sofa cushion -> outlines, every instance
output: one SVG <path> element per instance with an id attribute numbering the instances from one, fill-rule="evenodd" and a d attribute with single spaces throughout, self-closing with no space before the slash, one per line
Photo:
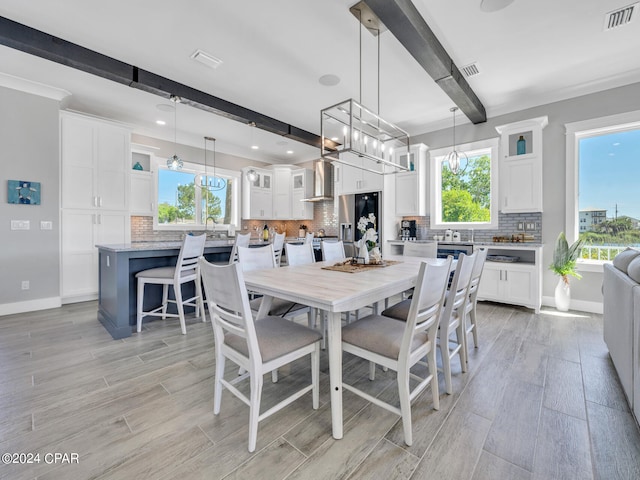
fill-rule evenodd
<path id="1" fill-rule="evenodd" d="M 627 270 L 627 275 L 633 280 L 638 283 L 640 283 L 640 256 L 636 256 L 629 264 Z"/>
<path id="2" fill-rule="evenodd" d="M 613 265 L 618 269 L 627 274 L 629 265 L 634 259 L 640 255 L 640 251 L 629 247 L 617 255 L 616 256 L 613 261 Z"/>

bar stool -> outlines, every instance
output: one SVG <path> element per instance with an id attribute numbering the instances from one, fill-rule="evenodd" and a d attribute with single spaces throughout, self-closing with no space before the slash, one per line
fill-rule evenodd
<path id="1" fill-rule="evenodd" d="M 184 305 L 195 307 L 196 317 L 200 317 L 202 311 L 202 320 L 205 321 L 203 300 L 198 260 L 203 254 L 206 238 L 206 233 L 199 236 L 186 235 L 183 241 L 176 267 L 162 267 L 145 270 L 137 273 L 137 333 L 141 332 L 142 319 L 146 316 L 176 317 L 180 319 L 182 334 L 186 334 L 186 328 L 184 314 Z M 143 311 L 144 299 L 145 284 L 163 284 L 163 294 L 162 305 L 147 312 Z M 185 300 L 182 297 L 181 285 L 188 282 L 195 282 L 195 296 Z M 178 314 L 167 313 L 167 306 L 169 302 L 176 303 Z M 175 300 L 170 300 L 167 295 L 170 284 L 174 290 Z"/>

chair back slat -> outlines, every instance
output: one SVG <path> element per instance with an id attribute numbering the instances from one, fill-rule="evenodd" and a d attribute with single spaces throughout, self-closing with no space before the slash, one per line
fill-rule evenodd
<path id="1" fill-rule="evenodd" d="M 403 256 L 410 256 L 432 258 L 437 258 L 437 242 L 405 242 L 403 245 Z"/>
<path id="2" fill-rule="evenodd" d="M 238 255 L 237 251 L 238 247 L 248 247 L 250 242 L 251 232 L 246 234 L 236 234 L 236 239 L 233 246 L 229 260 L 229 263 L 236 263 L 238 260 Z"/>
<path id="3" fill-rule="evenodd" d="M 477 251 L 477 255 L 476 258 L 471 275 L 470 288 L 470 293 L 476 290 L 480 280 L 485 262 L 487 257 L 488 249 L 484 248 Z"/>
<path id="4" fill-rule="evenodd" d="M 326 261 L 335 261 L 344 260 L 346 257 L 345 253 L 344 244 L 342 240 L 329 242 L 324 240 L 321 245 L 323 260 Z"/>
<path id="5" fill-rule="evenodd" d="M 314 233 L 312 232 L 308 232 L 307 234 L 306 232 L 304 243 L 312 244 L 313 243 Z"/>
<path id="6" fill-rule="evenodd" d="M 287 262 L 289 266 L 302 265 L 313 263 L 315 262 L 315 257 L 313 251 L 313 247 L 311 243 L 306 243 L 299 245 L 289 243 L 285 245 L 286 252 Z"/>
<path id="7" fill-rule="evenodd" d="M 267 246 L 253 248 L 247 247 L 238 247 L 238 262 L 241 266 L 243 271 L 247 271 L 258 270 L 277 267 L 273 247 L 272 245 L 265 245 Z"/>
<path id="8" fill-rule="evenodd" d="M 461 253 L 458 259 L 454 275 L 449 290 L 440 324 L 441 329 L 443 329 L 442 334 L 448 336 L 451 324 L 460 309 L 464 308 L 465 304 L 468 300 L 468 293 L 473 267 L 477 254 L 467 255 Z"/>
<path id="9" fill-rule="evenodd" d="M 276 262 L 277 266 L 280 266 L 282 254 L 284 246 L 285 237 L 285 233 L 276 233 L 274 237 L 273 244 L 272 243 Z"/>
<path id="10" fill-rule="evenodd" d="M 198 264 L 198 259 L 203 255 L 206 238 L 206 233 L 198 236 L 186 235 L 183 240 L 176 266 L 174 277 L 177 279 L 190 274 L 195 274 Z"/>

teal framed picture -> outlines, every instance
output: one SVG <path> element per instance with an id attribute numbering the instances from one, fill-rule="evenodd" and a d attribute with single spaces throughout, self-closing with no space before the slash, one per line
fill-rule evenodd
<path id="1" fill-rule="evenodd" d="M 40 182 L 27 181 L 21 180 L 8 180 L 8 203 L 13 204 L 40 205 L 41 201 L 41 186 Z"/>

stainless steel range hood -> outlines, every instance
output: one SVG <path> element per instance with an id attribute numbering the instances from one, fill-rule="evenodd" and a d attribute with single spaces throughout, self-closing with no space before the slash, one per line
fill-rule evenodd
<path id="1" fill-rule="evenodd" d="M 302 201 L 315 202 L 329 200 L 333 200 L 333 167 L 331 163 L 321 159 L 314 162 L 314 196 L 312 197 L 303 199 Z"/>

